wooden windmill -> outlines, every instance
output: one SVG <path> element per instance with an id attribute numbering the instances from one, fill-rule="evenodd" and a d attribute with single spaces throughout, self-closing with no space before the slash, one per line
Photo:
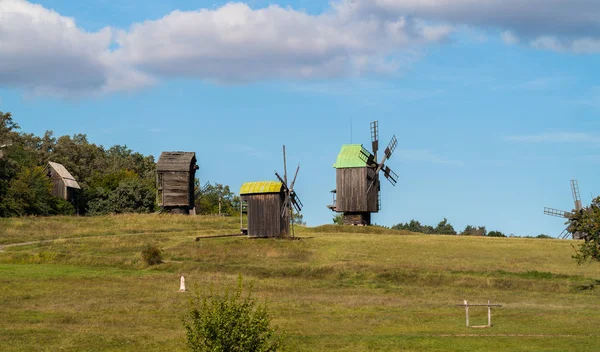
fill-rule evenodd
<path id="1" fill-rule="evenodd" d="M 292 214 L 294 210 L 300 212 L 303 205 L 294 190 L 294 186 L 296 181 L 300 166 L 298 166 L 291 184 L 288 187 L 288 182 L 286 162 L 285 146 L 283 146 L 284 166 L 284 175 L 283 179 L 275 170 L 275 174 L 279 181 L 248 182 L 243 184 L 240 191 L 241 200 L 246 203 L 247 215 L 247 228 L 241 228 L 242 232 L 247 233 L 249 237 L 290 237 L 290 227 L 293 235 L 293 219 Z"/>
<path id="2" fill-rule="evenodd" d="M 156 165 L 157 199 L 157 204 L 167 212 L 182 214 L 188 214 L 193 213 L 194 205 L 194 183 L 196 170 L 200 169 L 198 168 L 195 152 L 187 152 L 178 151 L 174 152 L 162 152 Z"/>
<path id="3" fill-rule="evenodd" d="M 385 163 L 391 156 L 397 145 L 397 140 L 394 135 L 385 150 L 383 158 L 378 162 L 377 155 L 379 147 L 379 134 L 378 121 L 373 121 L 371 127 L 372 154 L 361 144 L 349 144 L 343 145 L 335 163 L 333 166 L 336 170 L 336 189 L 332 192 L 334 196 L 333 204 L 327 207 L 334 211 L 343 213 L 343 223 L 351 225 L 371 225 L 371 213 L 377 213 L 381 208 L 380 195 L 380 184 L 379 173 L 382 172 L 392 185 L 396 184 L 398 176 Z"/>
<path id="4" fill-rule="evenodd" d="M 571 190 L 574 202 L 574 206 L 573 211 L 569 212 L 553 208 L 545 207 L 544 210 L 544 214 L 552 216 L 564 218 L 568 220 L 567 227 L 560 233 L 559 238 L 564 239 L 571 235 L 573 239 L 581 239 L 583 236 L 583 234 L 578 232 L 572 233 L 570 229 L 571 227 L 570 221 L 573 216 L 574 212 L 578 212 L 583 209 L 577 180 L 571 180 Z"/>

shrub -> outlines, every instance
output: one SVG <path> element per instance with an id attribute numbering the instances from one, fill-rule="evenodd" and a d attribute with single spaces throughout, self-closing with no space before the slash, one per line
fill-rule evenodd
<path id="1" fill-rule="evenodd" d="M 142 259 L 149 265 L 155 265 L 160 264 L 163 262 L 162 255 L 162 250 L 156 245 L 152 245 L 148 244 L 141 253 Z"/>
<path id="2" fill-rule="evenodd" d="M 219 351 L 276 351 L 281 345 L 281 337 L 275 336 L 275 329 L 270 327 L 270 318 L 267 311 L 266 303 L 259 305 L 250 297 L 252 292 L 248 291 L 247 297 L 242 297 L 243 286 L 241 277 L 239 277 L 237 289 L 233 293 L 228 288 L 222 296 L 215 294 L 212 289 L 208 293 L 202 294 L 197 292 L 190 302 L 189 312 L 183 321 L 186 332 L 188 348 L 192 351 L 198 352 Z"/>

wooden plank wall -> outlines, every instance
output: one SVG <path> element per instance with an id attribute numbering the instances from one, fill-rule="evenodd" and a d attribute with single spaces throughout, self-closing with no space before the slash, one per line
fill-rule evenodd
<path id="1" fill-rule="evenodd" d="M 252 195 L 246 195 L 241 198 L 247 201 L 248 217 L 248 235 L 251 237 L 280 237 L 282 229 L 281 213 L 282 199 L 280 194 L 254 194 Z"/>
<path id="2" fill-rule="evenodd" d="M 67 190 L 63 180 L 62 179 L 55 171 L 51 169 L 50 173 L 51 173 L 52 193 L 51 191 L 52 196 L 67 200 Z"/>
<path id="3" fill-rule="evenodd" d="M 343 212 L 378 212 L 378 207 L 377 193 L 379 188 L 379 183 L 372 187 L 368 197 L 366 193 L 370 181 L 376 172 L 370 168 L 362 167 L 364 168 L 345 168 L 336 170 L 336 184 L 337 188 L 336 193 L 337 198 L 336 203 L 336 211 Z"/>
<path id="4" fill-rule="evenodd" d="M 177 206 L 190 206 L 190 198 L 194 198 L 190 194 L 190 177 L 189 172 L 185 172 L 167 171 L 160 174 L 159 178 L 161 181 L 162 185 L 159 185 L 159 205 L 164 207 Z M 193 195 L 193 190 L 191 192 Z"/>

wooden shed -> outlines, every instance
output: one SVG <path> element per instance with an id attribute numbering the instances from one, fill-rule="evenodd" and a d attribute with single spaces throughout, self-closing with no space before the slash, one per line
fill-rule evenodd
<path id="1" fill-rule="evenodd" d="M 76 192 L 81 189 L 79 185 L 74 178 L 62 164 L 52 162 L 48 162 L 46 169 L 47 175 L 50 179 L 52 184 L 52 190 L 51 192 L 53 196 L 72 202 L 75 198 Z"/>
<path id="2" fill-rule="evenodd" d="M 288 231 L 289 224 L 282 215 L 283 205 L 285 197 L 282 183 L 278 181 L 265 181 L 261 182 L 248 182 L 243 184 L 240 191 L 241 200 L 247 203 L 247 219 L 248 224 L 247 229 L 248 236 L 253 237 L 282 237 L 286 235 Z"/>
<path id="3" fill-rule="evenodd" d="M 344 212 L 344 223 L 355 225 L 369 225 L 371 222 L 371 213 L 379 211 L 379 198 L 380 182 L 378 178 L 373 187 L 367 192 L 369 185 L 376 176 L 375 168 L 368 166 L 368 161 L 373 159 L 373 155 L 360 144 L 349 144 L 343 145 L 335 163 L 333 166 L 336 170 L 336 177 L 335 204 L 331 207 L 335 212 Z"/>
<path id="4" fill-rule="evenodd" d="M 164 208 L 166 211 L 187 214 L 194 208 L 194 187 L 195 173 L 198 168 L 194 152 L 162 152 L 157 163 L 156 169 L 157 175 L 157 202 L 159 206 Z"/>

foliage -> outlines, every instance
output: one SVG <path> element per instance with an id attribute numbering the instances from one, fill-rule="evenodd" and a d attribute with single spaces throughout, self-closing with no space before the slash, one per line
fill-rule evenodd
<path id="1" fill-rule="evenodd" d="M 413 232 L 423 233 L 428 234 L 433 234 L 435 229 L 431 226 L 427 225 L 422 225 L 419 221 L 412 219 L 411 221 L 406 223 L 407 224 L 400 223 L 396 225 L 392 226 L 392 229 L 401 230 L 405 230 Z"/>
<path id="2" fill-rule="evenodd" d="M 155 206 L 155 194 L 154 189 L 138 178 L 134 177 L 130 177 L 122 179 L 114 190 L 107 188 L 100 187 L 96 189 L 97 197 L 89 202 L 89 215 L 95 215 L 113 213 L 147 213 L 153 211 Z"/>
<path id="3" fill-rule="evenodd" d="M 488 232 L 487 236 L 490 237 L 508 237 L 505 234 L 499 231 L 494 231 L 496 230 Z M 540 238 L 542 237 L 539 237 L 544 235 L 541 235 L 537 237 Z"/>
<path id="4" fill-rule="evenodd" d="M 600 261 L 600 197 L 596 197 L 589 206 L 584 208 L 580 211 L 574 213 L 570 219 L 569 231 L 573 233 L 577 233 L 582 235 L 584 242 L 576 249 L 577 253 L 572 257 L 580 264 L 593 261 Z"/>
<path id="5" fill-rule="evenodd" d="M 447 220 L 445 217 L 436 227 L 434 230 L 434 233 L 439 234 L 456 235 L 456 232 L 453 227 Z"/>
<path id="6" fill-rule="evenodd" d="M 478 226 L 478 227 L 470 225 L 467 225 L 464 230 L 459 234 L 462 236 L 485 236 L 487 235 L 487 231 L 485 226 Z"/>
<path id="7" fill-rule="evenodd" d="M 536 238 L 543 239 L 552 239 L 553 237 L 543 234 L 539 234 L 541 235 L 536 236 Z"/>
<path id="8" fill-rule="evenodd" d="M 20 132 L 10 113 L 0 113 L 0 146 L 9 141 L 11 145 L 3 148 L 0 160 L 0 217 L 11 216 L 65 214 L 72 214 L 76 211 L 81 214 L 85 214 L 89 208 L 92 214 L 127 212 L 146 212 L 154 210 L 155 196 L 155 164 L 153 156 L 144 156 L 124 146 L 116 145 L 108 149 L 89 142 L 85 134 L 55 137 L 52 131 L 46 131 L 42 137 Z M 49 160 L 62 164 L 76 179 L 83 191 L 77 192 L 73 206 L 55 198 L 51 199 L 43 184 L 41 172 L 32 172 L 37 167 L 45 168 Z M 32 183 L 33 188 L 28 190 L 27 183 Z"/>
<path id="9" fill-rule="evenodd" d="M 400 223 L 396 225 L 392 226 L 392 229 L 401 230 L 405 230 L 413 232 L 428 234 L 435 234 L 456 235 L 456 232 L 453 227 L 445 217 L 435 228 L 429 225 L 423 225 L 418 221 L 413 219 L 405 224 L 404 223 Z"/>
<path id="10" fill-rule="evenodd" d="M 239 214 L 240 198 L 230 190 L 229 186 L 216 183 L 215 185 L 208 184 L 202 193 L 200 191 L 198 182 L 196 182 L 196 191 L 197 196 L 195 201 L 196 211 L 198 214 L 207 215 L 219 214 L 220 215 L 231 215 L 231 216 Z"/>
<path id="11" fill-rule="evenodd" d="M 151 266 L 153 265 L 157 265 L 163 263 L 162 252 L 162 251 L 157 245 L 153 245 L 149 244 L 141 251 L 141 256 L 143 260 L 146 264 Z"/>
<path id="12" fill-rule="evenodd" d="M 276 351 L 281 345 L 281 338 L 275 336 L 275 329 L 271 327 L 271 319 L 268 313 L 266 303 L 261 305 L 251 298 L 251 290 L 246 297 L 242 297 L 243 291 L 243 285 L 241 276 L 239 276 L 237 289 L 233 293 L 228 288 L 222 296 L 215 294 L 212 288 L 208 293 L 203 294 L 198 293 L 192 298 L 187 316 L 183 321 L 186 332 L 188 348 L 193 351 L 242 351 L 246 352 L 259 351 Z"/>
<path id="13" fill-rule="evenodd" d="M 333 217 L 332 222 L 337 225 L 343 225 L 343 213 L 336 213 Z"/>
<path id="14" fill-rule="evenodd" d="M 292 220 L 293 224 L 302 226 L 306 226 L 306 222 L 303 220 L 303 216 L 302 214 L 295 211 L 293 211 L 292 214 Z"/>

